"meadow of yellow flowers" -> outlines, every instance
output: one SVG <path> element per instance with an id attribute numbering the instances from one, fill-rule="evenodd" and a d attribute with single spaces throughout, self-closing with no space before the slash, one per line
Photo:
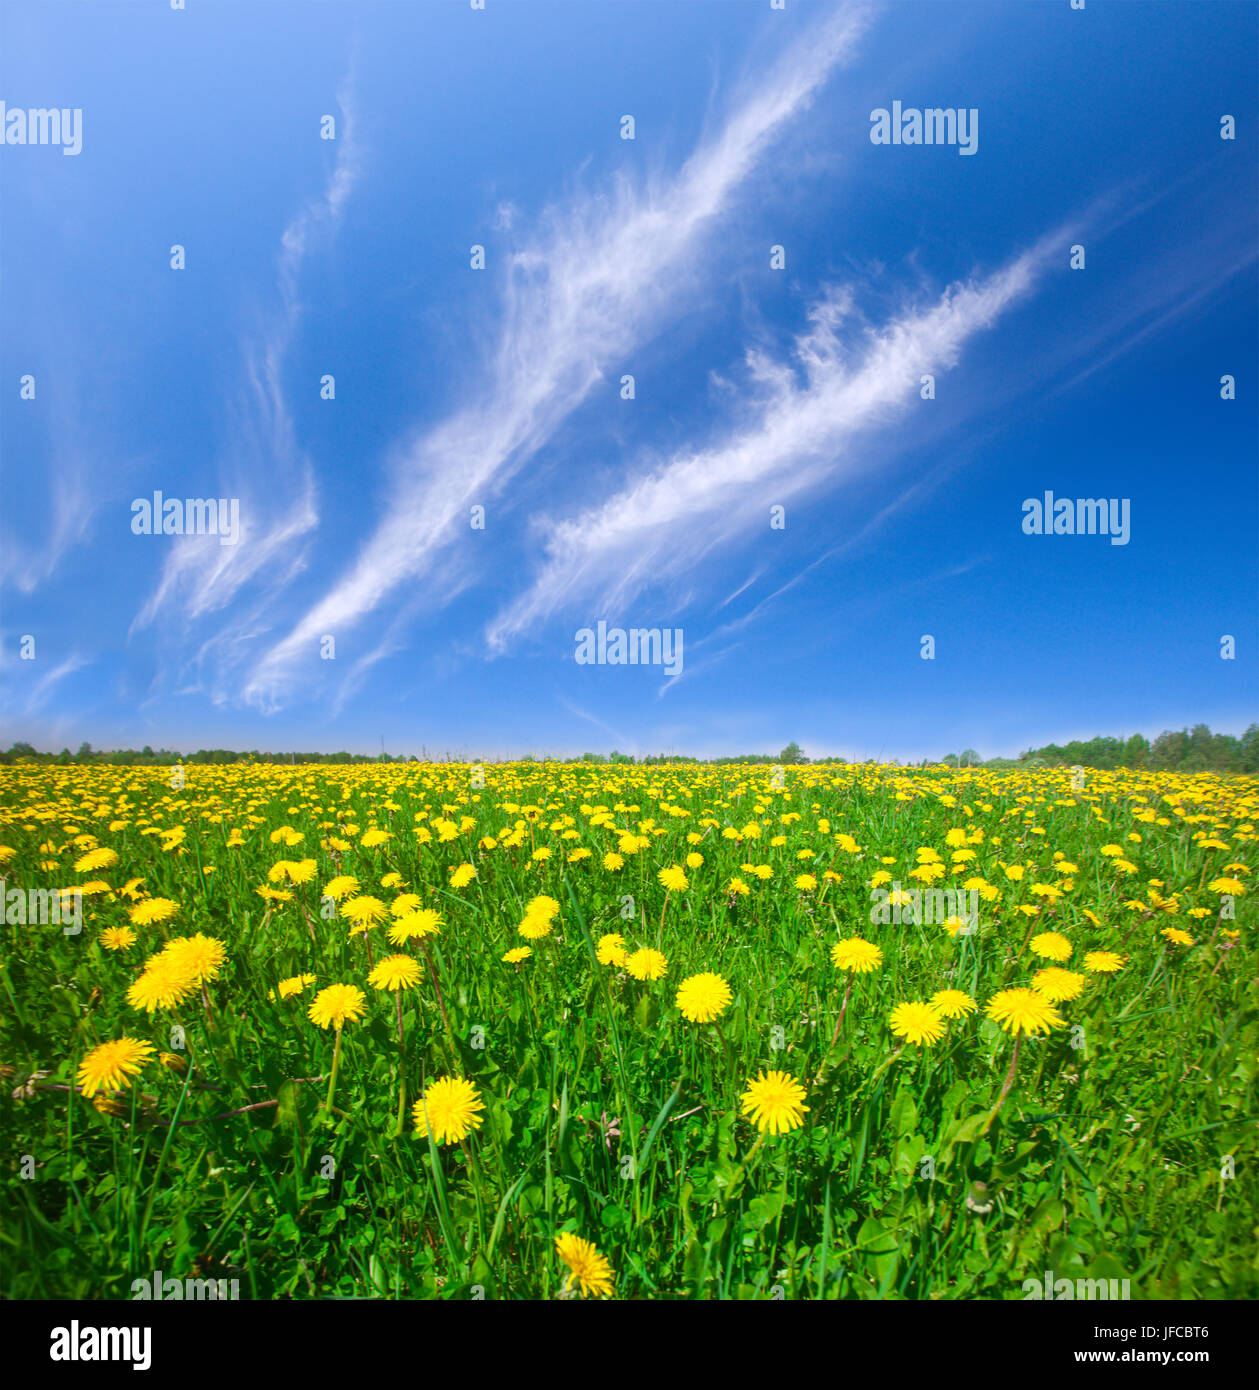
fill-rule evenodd
<path id="1" fill-rule="evenodd" d="M 235 1278 L 249 1297 L 1021 1298 L 1028 1275 L 1130 1279 L 1133 1297 L 1235 1297 L 1256 1292 L 1254 879 L 1259 790 L 1254 779 L 1199 775 L 834 765 L 608 765 L 530 763 L 184 767 L 17 766 L 0 770 L 0 873 L 4 874 L 3 1016 L 4 1288 L 7 1295 L 123 1298 L 152 1269 Z"/>

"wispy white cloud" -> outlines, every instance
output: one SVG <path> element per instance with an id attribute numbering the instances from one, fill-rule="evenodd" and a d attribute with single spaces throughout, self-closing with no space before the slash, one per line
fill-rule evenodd
<path id="1" fill-rule="evenodd" d="M 72 653 L 41 676 L 31 687 L 25 702 L 24 713 L 29 716 L 43 709 L 59 685 L 69 677 L 91 664 L 91 660 L 77 652 Z"/>
<path id="2" fill-rule="evenodd" d="M 691 574 L 707 552 L 754 527 L 768 528 L 769 508 L 874 467 L 879 452 L 861 445 L 861 436 L 919 398 L 920 377 L 953 368 L 967 342 L 1028 293 L 1050 254 L 1047 241 L 986 278 L 952 288 L 929 307 L 908 310 L 877 331 L 844 335 L 843 328 L 853 309 L 849 293 L 831 290 L 812 308 L 808 329 L 796 338 L 792 361 L 749 352 L 747 366 L 757 397 L 747 420 L 706 449 L 681 451 L 577 518 L 550 523 L 545 540 L 546 559 L 531 585 L 492 622 L 486 635 L 491 650 L 500 651 L 559 611 L 581 603 L 596 605 L 600 615 L 617 615 L 644 588 Z"/>
<path id="3" fill-rule="evenodd" d="M 639 748 L 633 737 L 617 730 L 595 715 L 561 693 L 557 693 L 557 701 L 569 714 L 592 725 L 610 737 L 618 751 L 637 756 Z"/>
<path id="4" fill-rule="evenodd" d="M 354 136 L 353 64 L 337 95 L 341 115 L 333 167 L 321 195 L 309 200 L 282 232 L 276 272 L 281 306 L 262 329 L 244 340 L 246 383 L 242 398 L 233 404 L 233 451 L 222 463 L 219 483 L 224 495 L 240 499 L 240 533 L 236 545 L 222 546 L 215 536 L 175 537 L 155 589 L 132 621 L 132 634 L 170 613 L 180 624 L 194 622 L 227 608 L 245 586 L 262 579 L 267 596 L 283 588 L 304 566 L 303 542 L 318 525 L 317 487 L 310 463 L 298 445 L 283 387 L 283 365 L 303 314 L 298 292 L 302 264 L 313 246 L 326 242 L 336 230 L 360 170 L 360 154 Z M 236 638 L 241 625 L 238 619 L 231 630 L 206 640 L 198 658 L 240 650 Z M 260 610 L 267 602 L 254 599 Z"/>
<path id="5" fill-rule="evenodd" d="M 275 708 L 295 686 L 302 661 L 313 661 L 320 635 L 341 635 L 367 617 L 391 594 L 431 566 L 472 504 L 488 504 L 591 392 L 611 365 L 679 310 L 697 279 L 694 251 L 783 128 L 805 108 L 836 64 L 851 52 L 869 20 L 864 4 L 843 6 L 777 62 L 716 133 L 704 140 L 675 176 L 637 187 L 622 179 L 606 195 L 586 197 L 549 211 L 534 238 L 510 258 L 503 290 L 502 319 L 494 350 L 482 376 L 489 383 L 468 405 L 400 447 L 392 461 L 388 510 L 352 566 L 254 669 L 244 696 L 260 706 Z"/>
<path id="6" fill-rule="evenodd" d="M 768 505 L 813 494 L 886 464 L 894 449 L 883 442 L 863 444 L 861 435 L 916 400 L 920 375 L 953 366 L 966 342 L 1023 299 L 1068 244 L 1088 229 L 1097 243 L 1133 217 L 1131 204 L 1115 193 L 1096 201 L 998 274 L 949 293 L 934 307 L 913 310 L 862 341 L 859 333 L 841 331 L 852 312 L 853 296 L 835 290 L 820 301 L 790 360 L 749 353 L 749 376 L 763 391 L 751 418 L 707 449 L 681 452 L 641 474 L 605 503 L 569 520 L 547 520 L 540 526 L 546 558 L 531 584 L 490 623 L 486 636 L 491 651 L 501 652 L 561 610 L 582 603 L 609 618 L 648 585 L 676 579 L 673 612 L 686 608 L 680 582 L 732 537 L 766 529 Z M 1185 266 L 1179 253 L 1169 253 L 1154 275 L 1144 266 L 1077 331 L 1015 366 L 984 398 L 988 433 L 1025 411 L 1048 390 L 1067 391 L 1159 332 L 1255 262 L 1253 245 L 1236 249 L 1237 221 L 1231 216 L 1212 238 L 1211 251 Z M 723 642 L 751 625 L 823 563 L 857 549 L 907 507 L 918 504 L 960 465 L 956 455 L 905 482 L 865 526 L 822 554 L 742 616 L 697 639 L 691 649 Z M 934 413 L 927 435 L 955 432 L 975 406 Z M 722 609 L 751 585 L 748 581 L 718 605 Z M 1138 208 L 1143 213 L 1164 199 L 1161 193 Z M 1064 374 L 1084 361 L 1087 365 L 1062 384 Z"/>
<path id="7" fill-rule="evenodd" d="M 11 584 L 22 594 L 32 593 L 55 574 L 66 552 L 86 540 L 101 491 L 88 465 L 94 451 L 82 429 L 74 374 L 67 372 L 59 384 L 59 405 L 47 414 L 49 461 L 47 469 L 47 503 L 38 512 L 25 514 L 26 525 L 14 527 L 6 515 L 0 540 L 0 587 Z M 36 331 L 35 338 L 52 348 L 52 323 Z M 39 517 L 37 526 L 28 525 L 33 516 Z"/>
<path id="8" fill-rule="evenodd" d="M 765 573 L 765 567 L 763 566 L 756 570 L 734 590 L 718 605 L 719 609 L 727 606 L 755 584 Z"/>

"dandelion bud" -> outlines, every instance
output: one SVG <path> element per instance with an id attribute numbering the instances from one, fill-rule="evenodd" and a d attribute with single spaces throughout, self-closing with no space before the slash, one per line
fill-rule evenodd
<path id="1" fill-rule="evenodd" d="M 993 1208 L 992 1198 L 988 1194 L 988 1185 L 981 1181 L 975 1181 L 971 1185 L 965 1204 L 968 1210 L 978 1215 L 985 1215 L 991 1212 Z"/>

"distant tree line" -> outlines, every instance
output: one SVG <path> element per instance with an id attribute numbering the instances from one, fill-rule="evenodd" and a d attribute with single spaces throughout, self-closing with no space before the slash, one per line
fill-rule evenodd
<path id="1" fill-rule="evenodd" d="M 1164 731 L 1152 743 L 1139 733 L 1126 739 L 1102 736 L 1026 750 L 1016 759 L 996 758 L 985 760 L 972 749 L 946 755 L 941 761 L 951 767 L 979 766 L 999 769 L 1032 765 L 1173 771 L 1259 772 L 1259 724 L 1253 722 L 1241 737 L 1212 733 L 1204 723 L 1179 731 Z M 58 753 L 37 751 L 29 742 L 18 742 L 0 753 L 0 766 L 21 763 L 68 765 L 84 764 L 158 766 L 208 764 L 360 764 L 428 761 L 428 754 L 378 754 L 275 752 L 204 749 L 188 754 L 146 746 L 142 749 L 95 750 L 85 741 L 74 754 L 66 747 Z M 759 753 L 725 756 L 705 760 L 678 754 L 651 754 L 639 758 L 614 750 L 609 754 L 589 752 L 557 762 L 657 766 L 668 763 L 823 765 L 849 762 L 839 755 L 809 759 L 794 740 L 777 754 Z M 446 754 L 434 761 L 469 761 Z M 530 753 L 520 761 L 539 761 Z"/>
<path id="2" fill-rule="evenodd" d="M 1098 736 L 1086 741 L 1074 740 L 1063 745 L 1053 744 L 1024 751 L 1016 762 L 1003 759 L 981 760 L 972 750 L 946 756 L 942 761 L 951 766 L 981 765 L 986 767 L 1019 766 L 1031 763 L 1052 766 L 1082 766 L 1104 770 L 1122 768 L 1188 772 L 1259 773 L 1259 724 L 1252 723 L 1241 737 L 1212 732 L 1205 723 L 1177 731 L 1164 731 L 1152 743 L 1139 732 L 1127 738 Z"/>
<path id="3" fill-rule="evenodd" d="M 59 753 L 38 751 L 28 742 L 17 742 L 0 754 L 0 765 L 27 763 L 66 765 L 94 764 L 111 765 L 169 766 L 177 763 L 222 765 L 241 763 L 277 764 L 338 764 L 419 761 L 414 755 L 354 754 L 344 751 L 335 753 L 239 751 L 224 749 L 203 749 L 186 754 L 164 748 L 156 750 L 147 745 L 142 749 L 97 750 L 85 741 L 74 754 L 64 747 Z"/>
<path id="4" fill-rule="evenodd" d="M 243 763 L 268 764 L 352 764 L 417 762 L 430 760 L 426 748 L 419 754 L 370 754 L 299 752 L 240 751 L 225 749 L 203 749 L 187 754 L 163 748 L 99 750 L 84 741 L 75 753 L 64 747 L 59 753 L 39 751 L 28 742 L 18 742 L 0 753 L 0 766 L 21 763 L 64 765 L 100 764 L 107 765 L 171 766 L 177 763 L 220 765 Z M 756 754 L 734 755 L 706 760 L 674 753 L 652 754 L 638 757 L 615 750 L 608 754 L 587 752 L 578 757 L 539 760 L 532 752 L 518 759 L 523 762 L 556 761 L 572 764 L 586 762 L 595 764 L 656 766 L 671 763 L 709 763 L 720 765 L 743 763 L 810 763 L 795 742 L 777 754 Z M 445 753 L 432 761 L 494 762 L 502 759 L 456 757 Z M 840 763 L 847 761 L 840 756 L 812 761 Z"/>

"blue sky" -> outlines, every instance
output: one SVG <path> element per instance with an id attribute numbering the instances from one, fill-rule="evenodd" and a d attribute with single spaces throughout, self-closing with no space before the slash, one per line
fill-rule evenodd
<path id="1" fill-rule="evenodd" d="M 259 747 L 474 755 L 774 751 L 793 738 L 810 754 L 915 759 L 971 747 L 990 757 L 1048 741 L 1194 724 L 1239 734 L 1258 711 L 1256 6 L 1246 3 L 801 3 L 504 3 L 247 3 L 6 5 L 0 95 L 9 108 L 82 108 L 82 152 L 32 144 L 0 146 L 4 507 L 0 508 L 0 738 L 51 746 Z M 576 663 L 575 633 L 598 624 L 683 630 L 684 669 Z M 872 144 L 870 112 L 893 105 L 978 110 L 978 148 Z M 1044 495 L 1128 500 L 1131 538 L 1024 534 L 1022 502 Z M 240 537 L 133 535 L 133 501 L 164 497 L 237 499 Z"/>

